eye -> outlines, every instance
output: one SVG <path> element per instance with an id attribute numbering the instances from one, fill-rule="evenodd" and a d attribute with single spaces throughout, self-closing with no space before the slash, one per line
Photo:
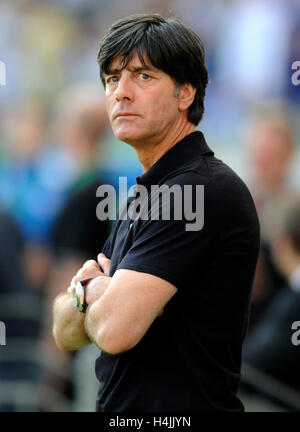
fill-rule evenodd
<path id="1" fill-rule="evenodd" d="M 149 80 L 151 78 L 148 74 L 142 73 L 140 75 L 143 81 Z"/>
<path id="2" fill-rule="evenodd" d="M 118 76 L 111 76 L 109 77 L 108 77 L 106 81 L 108 83 L 112 83 L 110 82 L 116 83 L 118 80 Z"/>

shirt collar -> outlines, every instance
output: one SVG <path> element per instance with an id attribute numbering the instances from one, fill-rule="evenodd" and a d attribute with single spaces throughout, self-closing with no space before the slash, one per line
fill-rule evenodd
<path id="1" fill-rule="evenodd" d="M 178 142 L 169 150 L 146 172 L 143 175 L 136 178 L 137 184 L 142 184 L 146 186 L 158 184 L 164 179 L 168 177 L 172 172 L 176 171 L 186 163 L 194 161 L 203 155 L 214 155 L 214 153 L 207 144 L 202 132 L 198 131 L 194 131 Z"/>

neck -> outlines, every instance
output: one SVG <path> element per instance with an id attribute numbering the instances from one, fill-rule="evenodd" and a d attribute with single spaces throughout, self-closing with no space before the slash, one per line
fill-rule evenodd
<path id="1" fill-rule="evenodd" d="M 168 151 L 178 142 L 182 140 L 186 136 L 195 131 L 195 127 L 193 123 L 187 122 L 184 126 L 179 129 L 175 129 L 172 134 L 170 130 L 167 135 L 155 142 L 150 142 L 140 147 L 135 148 L 137 156 L 142 165 L 143 173 L 147 171 Z"/>

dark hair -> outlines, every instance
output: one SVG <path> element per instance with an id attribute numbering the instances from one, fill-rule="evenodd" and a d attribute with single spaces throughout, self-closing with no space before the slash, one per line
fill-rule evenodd
<path id="1" fill-rule="evenodd" d="M 158 14 L 137 14 L 120 20 L 113 24 L 102 40 L 97 59 L 100 67 L 100 77 L 105 87 L 105 82 L 103 74 L 108 74 L 110 65 L 117 56 L 121 56 L 124 69 L 128 64 L 136 52 L 143 66 L 146 66 L 147 58 L 155 68 L 163 71 L 173 78 L 177 87 L 190 82 L 196 89 L 195 99 L 189 108 L 188 117 L 189 121 L 196 125 L 200 122 L 204 111 L 204 104 L 205 90 L 208 83 L 208 74 L 205 63 L 205 52 L 203 44 L 199 37 L 176 18 L 165 19 Z"/>

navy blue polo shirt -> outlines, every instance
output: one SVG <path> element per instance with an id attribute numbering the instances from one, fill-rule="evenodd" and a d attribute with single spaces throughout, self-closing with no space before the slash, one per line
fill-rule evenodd
<path id="1" fill-rule="evenodd" d="M 102 352 L 96 363 L 96 374 L 100 382 L 100 386 L 96 404 L 97 411 L 135 412 L 164 411 L 243 411 L 244 407 L 237 396 L 240 374 L 242 345 L 247 329 L 251 291 L 259 247 L 259 224 L 253 200 L 246 186 L 234 171 L 214 155 L 201 132 L 195 131 L 184 138 L 163 155 L 145 174 L 137 178 L 137 184 L 145 186 L 151 195 L 152 186 L 184 187 L 189 185 L 193 191 L 190 211 L 200 212 L 205 216 L 200 230 L 186 230 L 190 219 L 183 210 L 181 219 L 175 218 L 175 198 L 170 198 L 172 219 L 167 220 L 162 217 L 157 220 L 137 218 L 133 221 L 128 218 L 116 220 L 109 238 L 102 250 L 111 261 L 110 276 L 118 269 L 129 269 L 159 276 L 173 284 L 178 290 L 166 306 L 162 315 L 156 318 L 141 341 L 132 349 L 116 355 Z M 197 185 L 203 187 L 204 197 L 201 208 L 197 207 Z M 165 204 L 159 199 L 156 203 L 161 214 Z M 133 200 L 129 197 L 128 204 Z"/>

